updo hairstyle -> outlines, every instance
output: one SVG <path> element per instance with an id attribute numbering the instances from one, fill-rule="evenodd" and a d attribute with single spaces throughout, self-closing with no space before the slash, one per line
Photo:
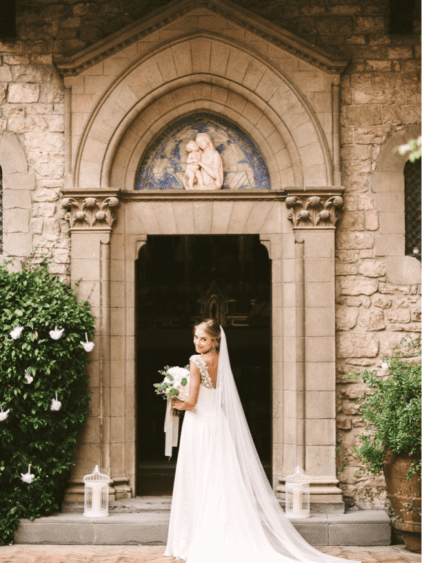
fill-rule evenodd
<path id="1" fill-rule="evenodd" d="M 216 319 L 205 319 L 199 323 L 194 326 L 193 333 L 198 328 L 204 331 L 207 335 L 211 337 L 212 340 L 215 345 L 215 348 L 218 353 L 220 346 L 221 336 L 220 325 Z"/>

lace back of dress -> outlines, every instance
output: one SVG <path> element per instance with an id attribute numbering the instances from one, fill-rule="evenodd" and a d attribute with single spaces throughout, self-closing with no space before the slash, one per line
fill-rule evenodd
<path id="1" fill-rule="evenodd" d="M 197 364 L 200 371 L 200 384 L 205 387 L 214 389 L 216 388 L 213 384 L 212 380 L 208 372 L 208 368 L 204 360 L 198 355 L 194 355 L 190 358 Z"/>

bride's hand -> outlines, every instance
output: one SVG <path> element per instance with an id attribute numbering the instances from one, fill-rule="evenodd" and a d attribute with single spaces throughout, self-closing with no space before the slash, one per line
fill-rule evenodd
<path id="1" fill-rule="evenodd" d="M 184 402 L 179 400 L 175 397 L 173 397 L 172 400 L 172 407 L 179 410 L 184 410 Z"/>

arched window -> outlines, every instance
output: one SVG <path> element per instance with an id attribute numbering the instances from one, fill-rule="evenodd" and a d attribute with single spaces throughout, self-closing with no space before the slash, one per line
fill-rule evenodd
<path id="1" fill-rule="evenodd" d="M 415 257 L 421 260 L 421 159 L 417 159 L 415 162 L 407 161 L 404 168 L 405 190 L 405 254 L 411 256 Z"/>
<path id="2" fill-rule="evenodd" d="M 413 32 L 413 13 L 415 5 L 415 0 L 390 0 L 390 34 L 408 34 Z"/>
<path id="3" fill-rule="evenodd" d="M 3 253 L 3 180 L 2 169 L 0 165 L 0 255 L 4 254 Z"/>

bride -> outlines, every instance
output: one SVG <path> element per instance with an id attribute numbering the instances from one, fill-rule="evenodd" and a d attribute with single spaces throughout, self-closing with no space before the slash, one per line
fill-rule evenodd
<path id="1" fill-rule="evenodd" d="M 208 319 L 195 326 L 194 341 L 197 354 L 190 357 L 190 373 L 189 396 L 185 402 L 173 398 L 173 408 L 186 411 L 181 434 L 179 453 L 175 476 L 167 544 L 164 555 L 179 558 L 191 563 L 344 563 L 349 561 L 324 554 L 308 544 L 296 530 L 283 511 L 269 483 L 257 453 L 242 407 L 230 365 L 225 332 L 214 319 Z"/>

